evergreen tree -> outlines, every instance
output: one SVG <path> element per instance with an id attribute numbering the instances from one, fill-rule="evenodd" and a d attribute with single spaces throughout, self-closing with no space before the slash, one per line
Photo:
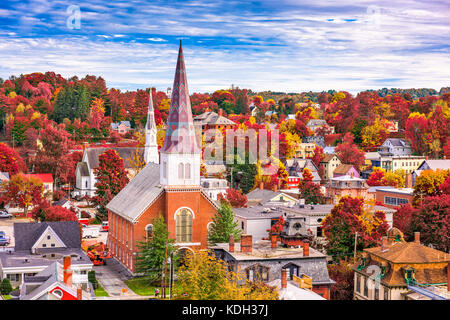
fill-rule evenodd
<path id="1" fill-rule="evenodd" d="M 136 258 L 136 273 L 142 273 L 151 277 L 151 281 L 154 282 L 160 280 L 162 276 L 165 257 L 170 257 L 172 252 L 175 252 L 174 239 L 169 238 L 169 233 L 163 217 L 161 215 L 152 221 L 153 225 L 153 230 L 151 236 L 145 241 L 138 241 L 138 250 Z M 174 261 L 171 262 L 176 263 L 176 256 L 174 256 Z M 167 256 L 166 253 L 166 245 L 167 247 Z"/>
<path id="2" fill-rule="evenodd" d="M 239 239 L 242 231 L 239 229 L 238 224 L 234 219 L 234 213 L 232 208 L 229 204 L 222 200 L 221 206 L 213 218 L 213 223 L 208 235 L 208 240 L 211 245 L 215 245 L 217 243 L 221 243 L 228 242 L 231 234 L 235 239 Z"/>
<path id="3" fill-rule="evenodd" d="M 8 278 L 4 278 L 1 283 L 0 286 L 0 290 L 1 294 L 6 295 L 10 294 L 13 289 L 11 285 L 10 280 Z"/>

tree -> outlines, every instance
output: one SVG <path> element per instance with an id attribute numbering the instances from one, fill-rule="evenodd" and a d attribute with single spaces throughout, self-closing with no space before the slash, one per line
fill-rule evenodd
<path id="1" fill-rule="evenodd" d="M 335 205 L 328 216 L 322 222 L 322 226 L 327 242 L 327 253 L 331 255 L 338 260 L 343 259 L 354 254 L 355 233 L 358 232 L 357 245 L 357 250 L 360 251 L 365 248 L 372 247 L 378 244 L 384 234 L 385 235 L 389 227 L 385 218 L 385 214 L 381 211 L 375 211 L 372 203 L 364 203 L 363 198 L 354 198 L 347 196 L 340 199 L 338 204 Z"/>
<path id="2" fill-rule="evenodd" d="M 24 209 L 24 215 L 26 216 L 29 207 L 33 205 L 37 205 L 42 202 L 44 189 L 42 181 L 33 177 L 28 178 L 23 174 L 19 173 L 19 174 L 12 176 L 10 180 L 3 183 L 4 191 L 2 197 L 2 201 L 9 204 L 13 207 L 18 207 Z"/>
<path id="3" fill-rule="evenodd" d="M 393 226 L 397 228 L 401 231 L 402 231 L 405 236 L 409 233 L 411 222 L 412 217 L 416 209 L 414 208 L 409 204 L 406 204 L 399 207 L 396 212 L 393 216 Z"/>
<path id="4" fill-rule="evenodd" d="M 3 295 L 9 295 L 13 290 L 12 286 L 9 279 L 5 277 L 2 281 L 0 285 L 0 293 Z"/>
<path id="5" fill-rule="evenodd" d="M 416 179 L 414 187 L 414 202 L 416 203 L 422 200 L 426 196 L 432 196 L 439 195 L 441 192 L 439 188 L 444 183 L 446 179 L 450 174 L 450 170 L 445 170 L 437 169 L 436 171 L 432 170 L 424 170 Z"/>
<path id="6" fill-rule="evenodd" d="M 118 194 L 129 181 L 123 160 L 115 150 L 110 149 L 99 155 L 99 166 L 93 170 L 95 175 L 96 175 L 97 181 L 95 185 L 96 189 L 95 194 L 95 201 L 98 205 L 98 215 L 101 220 L 107 217 L 106 205 L 111 201 L 114 196 Z"/>
<path id="7" fill-rule="evenodd" d="M 261 283 L 253 283 L 246 280 L 240 275 L 228 270 L 228 268 L 224 261 L 216 258 L 212 252 L 204 251 L 198 251 L 194 253 L 188 253 L 185 260 L 185 265 L 180 267 L 178 273 L 179 285 L 177 289 L 178 296 L 185 296 L 186 299 L 197 300 L 278 300 L 278 292 L 273 288 Z"/>
<path id="8" fill-rule="evenodd" d="M 300 180 L 298 185 L 300 197 L 305 200 L 305 204 L 317 204 L 322 203 L 324 198 L 322 193 L 320 189 L 320 185 L 313 182 L 313 176 L 310 170 L 305 167 L 302 173 L 302 177 Z"/>
<path id="9" fill-rule="evenodd" d="M 161 279 L 164 270 L 163 266 L 166 255 L 166 246 L 167 248 L 167 257 L 171 256 L 172 253 L 176 251 L 174 244 L 175 240 L 170 238 L 169 237 L 169 233 L 163 217 L 160 215 L 152 221 L 153 227 L 151 233 L 146 241 L 138 241 L 137 247 L 139 248 L 136 257 L 136 272 L 150 276 L 151 282 L 155 282 Z"/>
<path id="10" fill-rule="evenodd" d="M 422 203 L 418 207 L 412 214 L 410 226 L 410 236 L 414 232 L 420 232 L 421 236 L 421 242 L 427 245 L 432 245 L 436 248 L 445 252 L 449 252 L 450 244 L 450 195 L 445 194 L 438 196 L 429 196 L 424 198 Z"/>
<path id="11" fill-rule="evenodd" d="M 330 296 L 331 300 L 353 300 L 354 284 L 354 271 L 352 268 L 352 258 L 349 262 L 341 259 L 337 264 L 327 264 L 329 276 L 336 282 L 331 288 Z"/>
<path id="12" fill-rule="evenodd" d="M 227 188 L 225 195 L 221 193 L 218 196 L 218 200 L 221 201 L 225 201 L 230 205 L 235 208 L 247 207 L 246 206 L 248 200 L 246 195 L 241 192 L 243 191 L 229 188 L 228 190 Z"/>
<path id="13" fill-rule="evenodd" d="M 213 217 L 211 226 L 208 233 L 208 240 L 210 244 L 214 245 L 217 243 L 221 243 L 228 242 L 231 235 L 233 235 L 235 239 L 239 239 L 242 232 L 234 218 L 235 218 L 233 210 L 231 206 L 227 202 L 222 202 L 220 207 Z"/>
<path id="14" fill-rule="evenodd" d="M 336 146 L 335 151 L 338 156 L 342 161 L 342 163 L 354 165 L 359 171 L 364 163 L 365 159 L 365 155 L 363 151 L 358 149 L 358 147 L 353 143 L 354 139 L 353 135 L 350 133 L 346 133 L 343 139 L 342 143 Z"/>
<path id="15" fill-rule="evenodd" d="M 10 176 L 12 176 L 20 172 L 26 172 L 26 167 L 25 163 L 23 160 L 15 150 L 11 148 L 7 145 L 3 143 L 0 143 L 0 172 L 8 172 Z"/>

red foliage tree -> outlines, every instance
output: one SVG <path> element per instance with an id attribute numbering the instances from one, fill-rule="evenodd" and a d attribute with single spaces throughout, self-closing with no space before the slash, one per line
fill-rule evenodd
<path id="1" fill-rule="evenodd" d="M 10 176 L 12 176 L 20 172 L 26 172 L 27 169 L 24 161 L 15 150 L 11 148 L 7 145 L 3 143 L 0 143 L 0 172 L 8 172 Z"/>
<path id="2" fill-rule="evenodd" d="M 357 145 L 353 143 L 355 137 L 350 133 L 346 133 L 343 139 L 343 142 L 336 147 L 335 150 L 336 153 L 343 163 L 348 164 L 352 164 L 355 168 L 360 169 L 364 163 L 365 159 L 365 153 L 357 147 Z"/>
<path id="3" fill-rule="evenodd" d="M 3 183 L 3 191 L 1 199 L 4 204 L 8 204 L 12 207 L 18 207 L 24 209 L 24 214 L 26 217 L 29 206 L 40 204 L 43 200 L 43 194 L 44 188 L 41 180 L 31 177 L 29 178 L 20 172 L 19 174 L 12 176 L 10 180 Z"/>
<path id="4" fill-rule="evenodd" d="M 218 195 L 218 200 L 221 201 L 225 201 L 229 203 L 232 207 L 237 208 L 246 207 L 248 200 L 246 195 L 242 193 L 242 190 L 238 190 L 230 188 L 226 190 L 226 194 L 224 196 L 222 193 Z"/>
<path id="5" fill-rule="evenodd" d="M 393 226 L 397 228 L 401 231 L 406 235 L 409 233 L 411 222 L 412 217 L 416 209 L 411 206 L 409 203 L 398 208 L 396 212 L 393 216 Z"/>

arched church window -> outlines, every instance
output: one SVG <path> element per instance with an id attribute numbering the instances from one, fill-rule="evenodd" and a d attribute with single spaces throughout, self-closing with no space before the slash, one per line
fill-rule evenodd
<path id="1" fill-rule="evenodd" d="M 183 163 L 179 163 L 178 168 L 178 178 L 180 179 L 184 179 L 184 167 Z"/>
<path id="2" fill-rule="evenodd" d="M 167 178 L 167 163 L 168 162 L 164 161 L 163 168 L 163 177 L 166 178 Z"/>
<path id="3" fill-rule="evenodd" d="M 153 226 L 154 225 L 150 224 L 145 227 L 146 235 L 146 239 L 148 240 L 152 239 L 153 235 Z"/>
<path id="4" fill-rule="evenodd" d="M 190 163 L 186 163 L 185 166 L 185 179 L 191 179 L 191 167 Z"/>
<path id="5" fill-rule="evenodd" d="M 179 242 L 191 242 L 192 240 L 192 218 L 193 220 L 192 214 L 188 209 L 185 208 L 179 209 L 176 214 L 176 241 Z"/>

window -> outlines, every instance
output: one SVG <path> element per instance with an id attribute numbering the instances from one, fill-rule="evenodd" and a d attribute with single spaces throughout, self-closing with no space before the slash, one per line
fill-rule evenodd
<path id="1" fill-rule="evenodd" d="M 42 247 L 46 248 L 44 247 L 48 246 L 44 243 L 43 245 L 42 243 Z"/>
<path id="2" fill-rule="evenodd" d="M 54 290 L 52 292 L 53 296 L 54 295 L 59 299 L 61 299 L 63 297 L 63 293 L 62 290 L 58 289 Z"/>
<path id="3" fill-rule="evenodd" d="M 51 247 L 55 247 L 55 244 L 53 243 L 52 242 Z"/>
<path id="4" fill-rule="evenodd" d="M 48 234 L 47 239 L 50 240 L 51 238 L 50 234 L 49 236 Z"/>
<path id="5" fill-rule="evenodd" d="M 191 242 L 192 240 L 192 213 L 187 209 L 184 208 L 179 210 L 176 214 L 176 241 L 179 242 Z"/>
<path id="6" fill-rule="evenodd" d="M 85 182 L 85 187 L 88 188 L 88 181 Z"/>
<path id="7" fill-rule="evenodd" d="M 191 179 L 191 166 L 188 162 L 186 165 L 185 163 L 185 179 Z"/>
<path id="8" fill-rule="evenodd" d="M 251 266 L 246 269 L 247 279 L 250 281 L 268 281 L 269 279 L 269 269 L 268 267 L 257 264 Z"/>
<path id="9" fill-rule="evenodd" d="M 19 280 L 19 274 L 7 274 L 8 281 L 9 279 L 12 282 L 18 282 Z"/>
<path id="10" fill-rule="evenodd" d="M 364 296 L 368 297 L 368 281 L 366 277 L 364 277 Z"/>
<path id="11" fill-rule="evenodd" d="M 178 178 L 180 179 L 184 179 L 184 165 L 181 163 L 179 163 L 178 168 Z"/>
<path id="12" fill-rule="evenodd" d="M 166 178 L 167 178 L 167 163 L 168 162 L 164 161 L 163 166 L 163 177 Z"/>
<path id="13" fill-rule="evenodd" d="M 388 300 L 389 298 L 389 293 L 387 289 L 387 287 L 383 287 L 384 295 L 384 300 Z"/>
<path id="14" fill-rule="evenodd" d="M 360 289 L 361 277 L 358 273 L 356 276 L 356 290 L 359 294 L 361 290 Z"/>
<path id="15" fill-rule="evenodd" d="M 153 226 L 154 225 L 150 224 L 145 227 L 146 235 L 146 239 L 148 240 L 152 239 L 153 235 Z"/>
<path id="16" fill-rule="evenodd" d="M 374 296 L 374 300 L 379 300 L 379 284 L 378 286 L 375 282 Z"/>

